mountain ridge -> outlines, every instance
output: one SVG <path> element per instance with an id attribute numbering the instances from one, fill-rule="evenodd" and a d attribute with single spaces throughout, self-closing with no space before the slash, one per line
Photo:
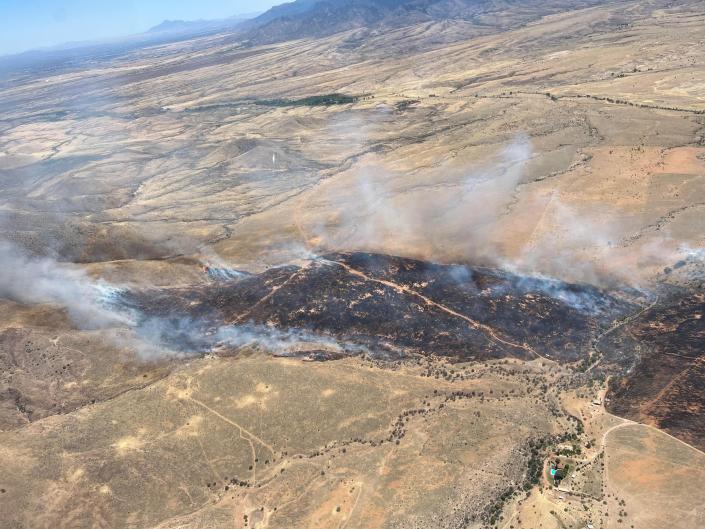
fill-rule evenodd
<path id="1" fill-rule="evenodd" d="M 553 0 L 542 2 L 534 0 L 319 0 L 298 0 L 274 7 L 243 26 L 246 38 L 257 44 L 271 43 L 301 38 L 322 37 L 349 30 L 367 27 L 380 27 L 395 28 L 425 22 L 448 20 L 470 21 L 473 25 L 506 29 L 518 26 L 548 15 L 573 9 L 579 9 L 607 3 L 603 0 L 572 0 L 568 2 Z"/>

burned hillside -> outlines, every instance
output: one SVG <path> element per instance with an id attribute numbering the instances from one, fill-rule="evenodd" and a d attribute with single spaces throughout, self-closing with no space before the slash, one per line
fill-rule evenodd
<path id="1" fill-rule="evenodd" d="M 702 319 L 705 312 L 705 294 L 698 292 L 669 299 L 655 306 L 622 328 L 606 345 L 625 348 L 638 361 L 625 377 L 613 380 L 610 386 L 608 409 L 611 413 L 656 426 L 663 429 L 695 446 L 705 447 L 705 425 L 701 419 L 705 409 L 705 327 Z"/>
<path id="2" fill-rule="evenodd" d="M 336 253 L 314 260 L 304 266 L 285 266 L 227 281 L 216 281 L 200 286 L 124 293 L 118 303 L 139 315 L 140 327 L 150 334 L 157 333 L 167 346 L 190 352 L 203 351 L 218 345 L 225 329 L 245 329 L 250 333 L 294 333 L 294 341 L 311 341 L 314 345 L 335 341 L 348 351 L 368 350 L 379 356 L 397 358 L 412 354 L 432 354 L 458 359 L 484 359 L 510 357 L 525 359 L 543 358 L 566 362 L 578 361 L 588 354 L 593 340 L 618 317 L 634 310 L 634 305 L 590 286 L 519 276 L 495 269 L 454 265 L 442 265 L 404 258 L 364 253 Z"/>

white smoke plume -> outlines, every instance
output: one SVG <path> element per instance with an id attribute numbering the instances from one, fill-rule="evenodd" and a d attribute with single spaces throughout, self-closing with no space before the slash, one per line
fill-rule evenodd
<path id="1" fill-rule="evenodd" d="M 313 347 L 348 354 L 364 352 L 364 348 L 354 344 L 344 344 L 331 337 L 300 329 L 281 330 L 270 326 L 251 324 L 222 326 L 214 328 L 212 324 L 187 317 L 145 317 L 135 308 L 121 302 L 121 294 L 126 290 L 101 280 L 93 279 L 80 269 L 47 257 L 32 257 L 10 242 L 4 241 L 0 243 L 0 263 L 4 269 L 0 277 L 0 297 L 27 304 L 52 304 L 64 308 L 76 326 L 82 330 L 111 329 L 124 331 L 105 335 L 117 345 L 133 349 L 142 360 L 158 360 L 162 358 L 192 356 L 208 352 L 218 345 L 259 348 L 276 354 L 290 354 Z"/>
<path id="2" fill-rule="evenodd" d="M 278 354 L 291 354 L 304 350 L 309 350 L 313 347 L 341 353 L 358 353 L 365 352 L 366 348 L 357 344 L 343 343 L 332 337 L 315 333 L 302 329 L 290 329 L 284 330 L 274 327 L 250 323 L 245 325 L 233 326 L 226 326 L 219 328 L 215 336 L 216 340 L 222 344 L 238 348 L 243 347 L 254 347 Z"/>
<path id="3" fill-rule="evenodd" d="M 554 192 L 542 213 L 544 219 L 551 224 L 552 229 L 546 230 L 531 240 L 525 242 L 519 253 L 509 258 L 499 257 L 495 260 L 501 267 L 518 274 L 530 274 L 564 278 L 599 285 L 609 278 L 596 269 L 595 263 L 608 261 L 608 256 L 617 237 L 617 226 L 613 224 L 609 217 L 603 216 L 597 219 L 580 214 L 562 201 L 559 193 Z"/>
<path id="4" fill-rule="evenodd" d="M 325 199 L 326 205 L 335 212 L 334 218 L 307 226 L 311 233 L 310 244 L 326 250 L 365 250 L 421 257 L 432 259 L 440 253 L 447 255 L 450 247 L 457 256 L 476 257 L 493 257 L 495 252 L 490 246 L 489 239 L 498 219 L 513 198 L 513 193 L 524 174 L 524 167 L 531 160 L 533 153 L 530 141 L 525 135 L 517 135 L 483 166 L 464 175 L 455 175 L 450 182 L 442 182 L 437 188 L 430 181 L 409 188 L 402 175 L 392 173 L 380 167 L 364 165 L 354 173 L 353 185 L 342 191 L 333 189 Z"/>
<path id="5" fill-rule="evenodd" d="M 592 202 L 566 197 L 542 184 L 531 187 L 529 175 L 542 168 L 544 154 L 534 152 L 531 139 L 524 134 L 517 134 L 503 145 L 488 145 L 489 158 L 463 175 L 450 162 L 440 168 L 402 170 L 389 168 L 404 163 L 399 159 L 385 167 L 377 163 L 375 154 L 366 155 L 340 178 L 321 186 L 321 192 L 308 201 L 296 223 L 306 235 L 306 242 L 314 252 L 363 250 L 444 262 L 461 262 L 501 267 L 521 275 L 530 275 L 591 284 L 607 288 L 624 285 L 639 289 L 651 289 L 655 274 L 683 258 L 678 240 L 672 239 L 665 228 L 652 232 L 630 234 L 624 230 L 633 220 L 633 215 L 606 201 Z M 375 121 L 385 118 L 375 115 L 364 126 L 352 118 L 347 125 L 336 123 L 335 133 L 346 137 L 358 152 L 369 152 L 371 143 L 376 140 Z"/>
<path id="6" fill-rule="evenodd" d="M 103 281 L 92 279 L 83 271 L 75 267 L 58 262 L 48 257 L 31 257 L 12 243 L 0 240 L 0 296 L 26 304 L 56 304 L 65 308 L 72 319 L 80 328 L 93 329 L 130 325 L 133 321 L 129 315 L 110 308 L 106 301 L 120 289 Z"/>

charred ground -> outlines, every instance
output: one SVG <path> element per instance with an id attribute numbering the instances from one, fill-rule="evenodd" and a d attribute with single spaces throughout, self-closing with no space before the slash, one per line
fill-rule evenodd
<path id="1" fill-rule="evenodd" d="M 633 369 L 625 376 L 614 380 L 610 387 L 608 409 L 611 413 L 642 422 L 650 423 L 669 432 L 695 446 L 705 448 L 705 425 L 701 419 L 705 410 L 705 326 L 702 319 L 705 312 L 705 294 L 700 291 L 673 296 L 645 312 L 611 336 L 605 346 L 626 351 L 634 358 L 638 359 Z"/>
<path id="2" fill-rule="evenodd" d="M 225 325 L 263 325 L 281 330 L 303 330 L 350 344 L 356 344 L 390 357 L 402 357 L 409 354 L 438 355 L 461 360 L 512 357 L 527 359 L 542 357 L 563 362 L 576 362 L 588 354 L 593 340 L 617 318 L 636 309 L 635 304 L 590 286 L 564 283 L 552 280 L 519 276 L 497 269 L 456 265 L 443 265 L 392 256 L 357 252 L 330 254 L 302 266 L 284 266 L 231 281 L 218 281 L 199 286 L 126 293 L 120 302 L 137 311 L 147 327 L 155 320 L 178 332 L 163 334 L 169 345 L 187 351 L 208 349 L 216 339 L 217 330 Z"/>

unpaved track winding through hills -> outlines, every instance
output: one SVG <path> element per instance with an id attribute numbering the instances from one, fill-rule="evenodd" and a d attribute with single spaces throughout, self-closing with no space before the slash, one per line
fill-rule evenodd
<path id="1" fill-rule="evenodd" d="M 494 330 L 490 327 L 451 309 L 414 290 L 402 285 L 386 280 L 371 277 L 360 271 L 340 261 L 332 261 L 326 259 L 324 262 L 342 267 L 351 274 L 368 281 L 384 285 L 400 293 L 410 295 L 421 299 L 425 304 L 438 309 L 454 317 L 464 320 L 474 329 L 480 330 L 491 340 L 517 349 L 521 349 L 531 353 L 537 357 L 553 363 L 554 361 L 542 355 L 536 351 L 526 343 L 519 344 L 504 339 L 498 336 Z"/>
<path id="2" fill-rule="evenodd" d="M 597 345 L 601 339 L 627 324 L 630 323 L 654 307 L 659 301 L 658 295 L 653 302 L 647 306 L 621 320 L 616 321 L 614 324 L 595 338 L 592 343 L 592 348 L 598 357 L 595 362 L 586 369 L 586 373 L 589 372 L 600 363 L 602 356 L 602 352 L 599 350 Z"/>
<path id="3" fill-rule="evenodd" d="M 701 455 L 705 456 L 705 452 L 663 430 L 647 424 L 634 421 L 613 415 L 607 412 L 604 412 L 608 415 L 621 420 L 625 421 L 611 427 L 603 433 L 602 440 L 602 447 L 605 448 L 607 440 L 607 435 L 613 431 L 619 428 L 632 425 L 639 426 L 656 431 L 667 436 L 693 450 Z"/>

